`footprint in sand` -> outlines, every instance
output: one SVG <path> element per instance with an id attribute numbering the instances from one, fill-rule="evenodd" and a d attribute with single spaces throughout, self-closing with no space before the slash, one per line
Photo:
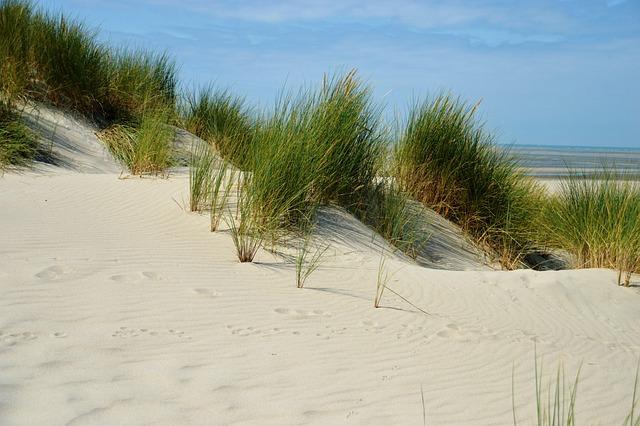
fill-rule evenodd
<path id="1" fill-rule="evenodd" d="M 205 288 L 194 288 L 193 291 L 197 294 L 204 297 L 213 298 L 218 297 L 220 294 L 214 290 Z"/>
<path id="2" fill-rule="evenodd" d="M 37 334 L 28 331 L 24 332 L 18 332 L 6 334 L 0 331 L 0 342 L 8 346 L 13 346 L 17 344 L 26 342 L 34 340 L 38 338 Z"/>
<path id="3" fill-rule="evenodd" d="M 281 315 L 284 315 L 292 319 L 305 319 L 314 318 L 331 317 L 330 313 L 320 310 L 307 311 L 301 310 L 294 310 L 286 308 L 275 308 L 274 312 Z"/>
<path id="4" fill-rule="evenodd" d="M 226 325 L 226 329 L 233 335 L 244 337 L 249 336 L 257 336 L 264 337 L 278 334 L 282 334 L 284 331 L 279 328 L 271 328 L 265 329 L 253 327 L 252 326 L 246 327 L 241 327 L 230 325 Z"/>
<path id="5" fill-rule="evenodd" d="M 385 327 L 384 326 L 380 326 L 377 322 L 370 320 L 362 320 L 364 321 L 360 321 L 360 325 L 364 327 L 365 331 L 367 331 L 372 332 L 376 334 L 380 333 Z"/>
<path id="6" fill-rule="evenodd" d="M 71 269 L 61 265 L 54 265 L 49 267 L 48 267 L 39 272 L 34 275 L 43 280 L 54 280 L 59 279 L 73 272 Z"/>
<path id="7" fill-rule="evenodd" d="M 149 337 L 147 336 L 158 337 L 167 336 L 187 340 L 191 340 L 191 337 L 186 335 L 183 331 L 179 331 L 174 329 L 158 330 L 152 330 L 145 328 L 131 328 L 123 326 L 117 330 L 112 333 L 112 337 L 124 338 L 141 337 Z"/>
<path id="8" fill-rule="evenodd" d="M 448 323 L 443 330 L 437 332 L 436 335 L 442 338 L 461 340 L 465 340 L 466 333 L 455 323 Z"/>
<path id="9" fill-rule="evenodd" d="M 159 281 L 163 279 L 161 275 L 155 272 L 151 271 L 144 271 L 140 273 L 120 274 L 112 275 L 110 278 L 111 280 L 121 284 L 134 283 L 138 283 L 144 280 L 151 281 Z"/>

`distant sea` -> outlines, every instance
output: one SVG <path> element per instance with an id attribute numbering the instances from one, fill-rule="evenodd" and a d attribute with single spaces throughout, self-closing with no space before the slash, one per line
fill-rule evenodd
<path id="1" fill-rule="evenodd" d="M 566 176 L 570 170 L 589 173 L 594 173 L 603 168 L 620 173 L 635 175 L 636 178 L 640 178 L 640 148 L 583 147 L 577 146 L 554 146 L 532 145 L 512 145 L 504 147 L 519 160 L 528 175 L 543 178 L 550 178 Z"/>

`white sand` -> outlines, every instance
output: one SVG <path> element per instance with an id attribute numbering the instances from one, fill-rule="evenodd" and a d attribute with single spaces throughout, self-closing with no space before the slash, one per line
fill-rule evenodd
<path id="1" fill-rule="evenodd" d="M 630 406 L 635 368 L 640 349 L 640 295 L 637 288 L 617 288 L 614 271 L 590 270 L 552 272 L 456 271 L 428 269 L 394 256 L 387 264 L 394 274 L 390 287 L 432 315 L 427 316 L 388 291 L 379 310 L 372 307 L 381 244 L 366 227 L 336 211 L 325 212 L 321 236 L 332 244 L 319 270 L 310 276 L 306 289 L 296 289 L 294 266 L 262 250 L 255 264 L 238 264 L 228 232 L 208 233 L 208 217 L 185 212 L 189 179 L 182 173 L 167 179 L 118 179 L 119 171 L 89 174 L 60 169 L 43 172 L 3 175 L 0 183 L 0 425 L 114 424 L 331 424 L 401 425 L 422 424 L 422 387 L 428 424 L 511 424 L 511 373 L 515 364 L 516 407 L 521 424 L 533 424 L 535 408 L 533 365 L 534 340 L 545 361 L 545 377 L 553 376 L 557 360 L 564 361 L 569 382 L 582 362 L 577 408 L 580 423 L 621 424 Z M 458 263 L 441 243 L 442 256 L 450 267 Z M 467 270 L 474 266 L 468 258 L 459 264 Z"/>

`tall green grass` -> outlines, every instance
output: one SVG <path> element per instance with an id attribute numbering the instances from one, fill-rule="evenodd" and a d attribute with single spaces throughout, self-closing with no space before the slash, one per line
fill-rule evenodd
<path id="1" fill-rule="evenodd" d="M 250 111 L 245 105 L 243 99 L 232 94 L 226 90 L 216 90 L 211 86 L 207 86 L 187 95 L 182 111 L 185 128 L 192 133 L 213 145 L 221 156 L 241 168 L 245 169 L 250 161 L 251 146 L 255 128 L 255 124 Z"/>
<path id="2" fill-rule="evenodd" d="M 380 167 L 384 149 L 379 111 L 371 102 L 371 88 L 360 81 L 353 71 L 347 74 L 325 79 L 319 89 L 302 90 L 296 94 L 287 94 L 281 97 L 272 113 L 262 119 L 255 136 L 249 169 L 253 175 L 250 190 L 255 193 L 255 200 L 262 216 L 276 219 L 274 223 L 284 226 L 300 224 L 320 204 L 334 203 L 353 211 L 363 208 L 367 195 L 375 184 L 374 180 Z"/>
<path id="3" fill-rule="evenodd" d="M 28 83 L 31 77 L 31 37 L 30 24 L 33 14 L 31 4 L 25 1 L 13 0 L 3 0 L 0 4 L 0 103 L 4 104 L 4 108 L 11 107 L 17 99 L 25 96 Z"/>
<path id="4" fill-rule="evenodd" d="M 137 126 L 126 124 L 116 124 L 100 132 L 98 136 L 103 140 L 113 155 L 134 175 L 152 174 L 156 175 L 163 174 L 173 163 L 173 141 L 175 134 L 175 128 L 167 124 L 168 118 L 171 112 L 163 110 L 145 112 Z"/>
<path id="5" fill-rule="evenodd" d="M 549 247 L 566 250 L 573 255 L 575 268 L 611 268 L 619 271 L 619 282 L 629 286 L 632 273 L 640 273 L 640 186 L 637 182 L 631 181 L 606 170 L 592 177 L 574 171 L 563 181 L 559 190 L 546 204 L 542 220 L 540 237 Z"/>
<path id="6" fill-rule="evenodd" d="M 507 152 L 496 147 L 494 137 L 476 117 L 477 105 L 471 105 L 449 95 L 440 95 L 431 100 L 416 103 L 411 110 L 404 130 L 396 147 L 396 159 L 395 176 L 402 189 L 418 200 L 459 225 L 478 241 L 484 244 L 494 253 L 505 267 L 517 267 L 530 246 L 531 223 L 537 214 L 538 201 L 541 191 L 533 182 L 522 175 L 516 162 Z"/>
<path id="7" fill-rule="evenodd" d="M 117 49 L 96 41 L 96 32 L 81 22 L 60 14 L 47 13 L 27 0 L 0 0 L 0 101 L 10 108 L 15 108 L 17 102 L 29 100 L 44 101 L 56 106 L 75 111 L 103 125 L 117 123 L 124 129 L 135 129 L 142 144 L 151 144 L 155 139 L 146 137 L 153 132 L 154 120 L 160 117 L 168 123 L 174 120 L 177 94 L 177 70 L 175 64 L 165 54 L 156 54 L 140 50 Z M 166 163 L 161 155 L 147 158 L 160 161 L 151 168 L 163 167 Z M 129 157 L 129 152 L 117 153 L 118 158 Z M 164 138 L 159 138 L 160 144 L 164 144 Z M 162 149 L 153 149 L 159 153 Z"/>
<path id="8" fill-rule="evenodd" d="M 39 154 L 39 146 L 35 136 L 20 120 L 19 116 L 15 113 L 7 108 L 0 105 L 0 170 L 12 166 L 26 166 Z"/>

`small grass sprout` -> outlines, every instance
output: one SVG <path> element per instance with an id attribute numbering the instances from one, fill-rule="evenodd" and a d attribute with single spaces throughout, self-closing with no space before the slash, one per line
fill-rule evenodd
<path id="1" fill-rule="evenodd" d="M 296 275 L 296 284 L 297 288 L 303 288 L 305 283 L 308 278 L 320 265 L 321 259 L 328 249 L 330 245 L 316 246 L 312 251 L 312 243 L 313 227 L 309 227 L 309 229 L 305 230 L 301 245 L 298 247 L 295 259 Z"/>

